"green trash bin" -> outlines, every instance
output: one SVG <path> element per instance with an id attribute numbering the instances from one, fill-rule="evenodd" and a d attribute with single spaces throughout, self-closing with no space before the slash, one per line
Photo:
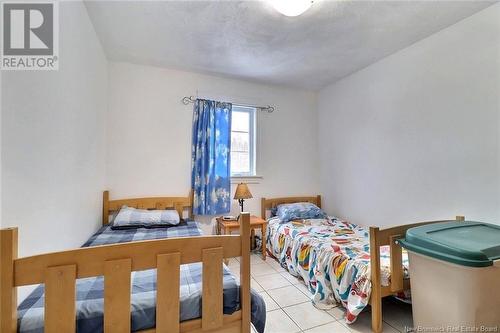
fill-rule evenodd
<path id="1" fill-rule="evenodd" d="M 416 227 L 407 230 L 405 238 L 398 241 L 400 245 L 408 250 L 410 271 L 414 328 L 416 332 L 500 332 L 500 226 L 486 223 L 467 221 L 448 221 Z"/>

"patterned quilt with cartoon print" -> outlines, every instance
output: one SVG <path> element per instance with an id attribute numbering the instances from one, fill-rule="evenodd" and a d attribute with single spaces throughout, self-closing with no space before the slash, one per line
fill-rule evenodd
<path id="1" fill-rule="evenodd" d="M 277 217 L 269 218 L 267 238 L 268 250 L 291 275 L 302 279 L 312 294 L 312 302 L 319 309 L 330 309 L 340 302 L 346 309 L 345 321 L 352 324 L 368 303 L 371 291 L 369 235 L 368 231 L 354 224 L 334 218 L 320 219 L 313 219 L 283 223 Z M 390 285 L 389 246 L 381 247 L 381 264 L 382 286 Z M 405 275 L 408 276 L 408 258 L 407 253 L 403 251 L 403 263 Z"/>

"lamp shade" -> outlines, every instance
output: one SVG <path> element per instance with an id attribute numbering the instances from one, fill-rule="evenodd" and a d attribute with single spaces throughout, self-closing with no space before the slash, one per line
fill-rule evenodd
<path id="1" fill-rule="evenodd" d="M 248 199 L 252 198 L 252 195 L 246 183 L 241 183 L 237 185 L 236 191 L 234 197 L 234 199 Z"/>

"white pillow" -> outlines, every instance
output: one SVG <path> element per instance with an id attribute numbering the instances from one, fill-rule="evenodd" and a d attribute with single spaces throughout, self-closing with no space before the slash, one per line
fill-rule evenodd
<path id="1" fill-rule="evenodd" d="M 113 225 L 115 227 L 157 227 L 177 225 L 180 223 L 180 216 L 176 210 L 150 210 L 138 209 L 131 207 L 123 206 L 114 220 Z"/>

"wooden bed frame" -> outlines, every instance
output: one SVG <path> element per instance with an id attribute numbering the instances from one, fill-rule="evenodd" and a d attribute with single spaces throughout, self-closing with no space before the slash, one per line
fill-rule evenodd
<path id="1" fill-rule="evenodd" d="M 396 295 L 400 292 L 410 287 L 410 283 L 409 279 L 404 279 L 403 265 L 402 260 L 402 248 L 395 241 L 404 236 L 407 230 L 413 227 L 422 225 L 450 221 L 448 220 L 441 220 L 437 221 L 431 221 L 402 225 L 384 229 L 377 227 L 369 227 L 370 239 L 371 282 L 372 288 L 370 299 L 372 323 L 372 331 L 377 333 L 382 332 L 383 323 L 382 320 L 382 298 L 389 296 Z M 321 195 L 315 196 L 289 197 L 268 199 L 264 198 L 261 199 L 261 214 L 263 219 L 267 219 L 266 212 L 280 204 L 302 202 L 309 202 L 314 204 L 321 208 Z M 380 249 L 381 246 L 390 246 L 390 264 L 391 280 L 389 286 L 382 286 L 381 282 Z M 465 216 L 456 216 L 455 221 L 465 221 Z M 372 269 L 376 267 L 379 269 Z"/>
<path id="2" fill-rule="evenodd" d="M 44 283 L 46 288 L 45 303 L 45 332 L 75 332 L 76 327 L 75 281 L 79 278 L 104 276 L 104 333 L 130 332 L 130 324 L 131 272 L 149 269 L 158 269 L 157 286 L 156 328 L 140 331 L 144 333 L 177 332 L 199 333 L 204 332 L 237 333 L 250 333 L 250 217 L 249 213 L 241 213 L 240 218 L 240 235 L 232 235 L 185 237 L 143 241 L 91 247 L 18 258 L 18 228 L 0 229 L 0 333 L 17 333 L 17 287 Z M 180 322 L 179 286 L 180 264 L 203 262 L 202 318 Z M 103 224 L 107 224 L 109 214 L 125 205 L 148 209 L 176 209 L 181 213 L 186 208 L 191 207 L 191 197 L 138 198 L 119 200 L 109 200 L 109 191 L 103 193 Z M 223 315 L 223 259 L 241 256 L 240 267 L 240 310 L 230 315 Z"/>

